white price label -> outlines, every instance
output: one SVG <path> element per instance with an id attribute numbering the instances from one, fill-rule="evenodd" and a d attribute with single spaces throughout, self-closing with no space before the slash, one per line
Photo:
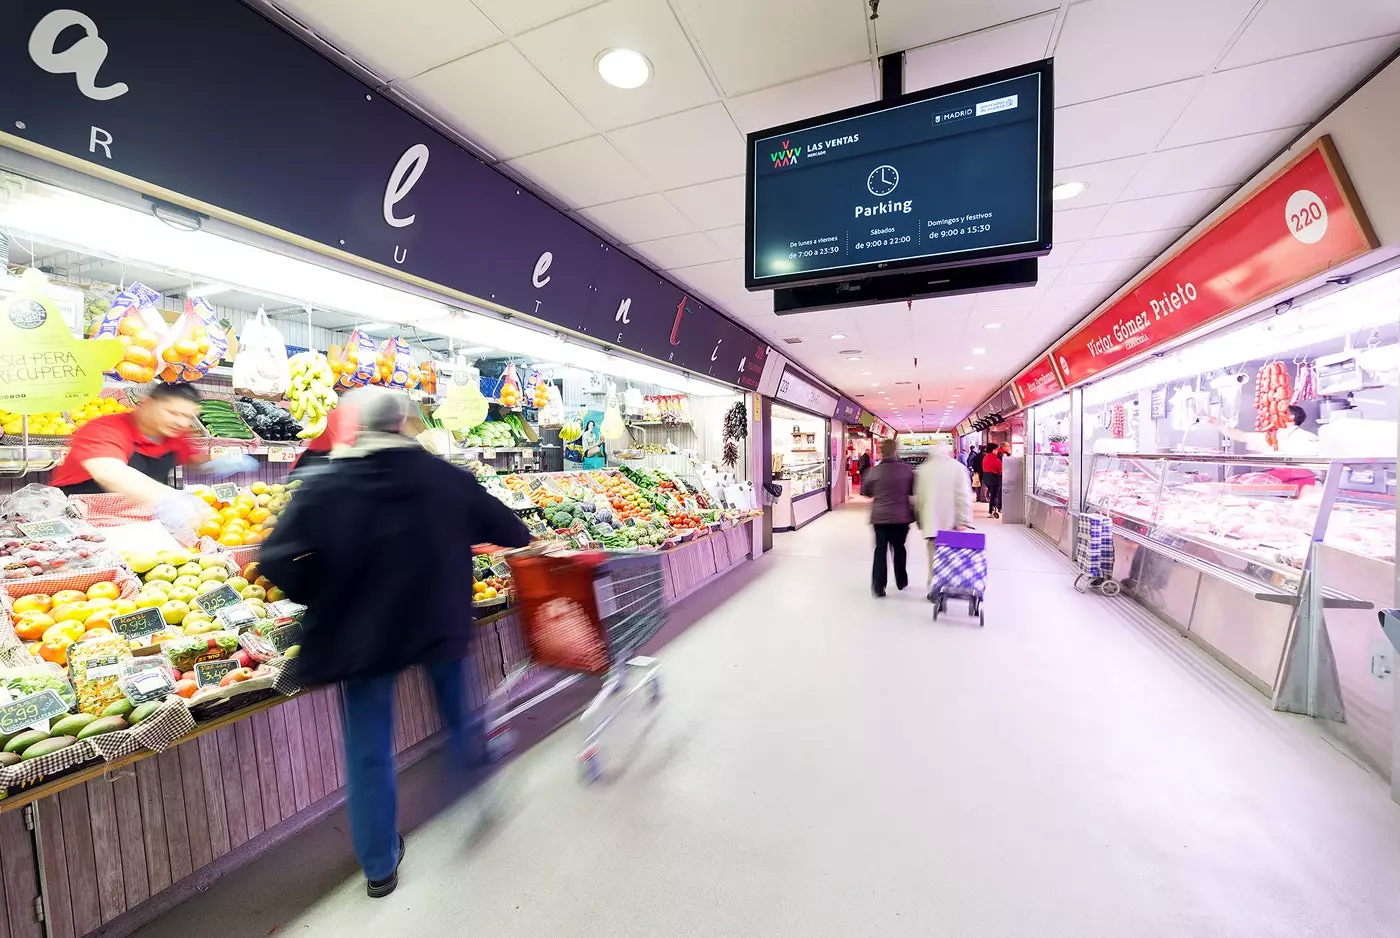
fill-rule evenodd
<path id="1" fill-rule="evenodd" d="M 1315 244 L 1325 236 L 1328 226 L 1328 215 L 1326 207 L 1321 198 L 1312 191 L 1304 189 L 1295 191 L 1288 199 L 1285 209 L 1285 220 L 1291 235 L 1300 242 L 1306 244 Z"/>
<path id="2" fill-rule="evenodd" d="M 222 446 L 212 446 L 209 450 L 209 455 L 211 460 L 216 460 L 225 459 L 238 456 L 241 452 L 238 448 Z"/>
<path id="3" fill-rule="evenodd" d="M 295 461 L 299 450 L 288 447 L 270 447 L 268 450 L 268 461 L 275 463 L 290 463 Z"/>

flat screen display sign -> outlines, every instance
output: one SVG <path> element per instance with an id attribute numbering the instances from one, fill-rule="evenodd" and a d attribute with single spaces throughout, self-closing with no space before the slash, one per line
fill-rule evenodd
<path id="1" fill-rule="evenodd" d="M 746 286 L 751 290 L 843 280 L 887 271 L 924 269 L 1043 255 L 1051 249 L 1052 64 L 1048 60 L 901 97 L 747 135 Z"/>

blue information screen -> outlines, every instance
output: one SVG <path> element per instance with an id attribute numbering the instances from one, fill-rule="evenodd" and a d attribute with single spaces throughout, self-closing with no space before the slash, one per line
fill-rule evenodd
<path id="1" fill-rule="evenodd" d="M 1042 96 L 1048 93 L 1048 66 L 1016 76 L 859 115 L 750 136 L 748 287 L 757 289 L 793 282 L 839 279 L 846 274 L 964 262 L 983 257 L 1009 257 L 1043 253 L 1049 246 L 1047 161 L 1041 158 L 1051 139 L 1049 121 L 1042 111 Z"/>

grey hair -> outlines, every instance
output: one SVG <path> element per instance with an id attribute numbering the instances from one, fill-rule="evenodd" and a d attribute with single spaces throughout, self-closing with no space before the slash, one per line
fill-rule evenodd
<path id="1" fill-rule="evenodd" d="M 359 428 L 364 431 L 390 433 L 400 433 L 407 419 L 411 402 L 404 391 L 372 386 L 366 386 L 349 391 L 343 399 L 356 415 Z"/>

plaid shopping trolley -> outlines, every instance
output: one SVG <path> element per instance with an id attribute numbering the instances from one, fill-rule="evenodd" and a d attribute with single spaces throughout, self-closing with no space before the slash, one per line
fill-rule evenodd
<path id="1" fill-rule="evenodd" d="M 1115 559 L 1112 518 L 1106 515 L 1085 513 L 1078 516 L 1075 552 L 1075 561 L 1080 573 L 1073 586 L 1082 593 L 1086 587 L 1107 596 L 1117 595 L 1122 587 L 1113 577 Z"/>
<path id="2" fill-rule="evenodd" d="M 977 617 L 979 625 L 985 625 L 982 605 L 985 592 L 987 569 L 984 534 L 964 531 L 938 531 L 935 536 L 934 553 L 928 597 L 933 604 L 933 617 L 936 621 L 940 613 L 946 611 L 948 598 L 968 598 L 968 615 Z"/>

